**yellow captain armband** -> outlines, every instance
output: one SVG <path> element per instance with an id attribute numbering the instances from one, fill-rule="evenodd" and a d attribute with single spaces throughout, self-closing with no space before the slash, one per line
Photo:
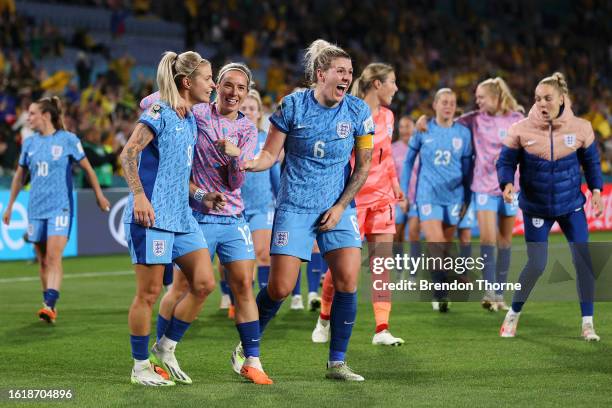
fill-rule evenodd
<path id="1" fill-rule="evenodd" d="M 360 136 L 356 137 L 356 149 L 362 150 L 363 149 L 373 149 L 374 143 L 374 136 L 370 134 Z"/>

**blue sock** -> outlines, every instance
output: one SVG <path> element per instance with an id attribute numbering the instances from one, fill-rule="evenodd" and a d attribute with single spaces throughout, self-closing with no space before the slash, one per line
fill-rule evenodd
<path id="1" fill-rule="evenodd" d="M 258 268 L 257 277 L 258 281 L 259 289 L 262 289 L 266 287 L 268 283 L 269 274 L 270 268 L 270 266 L 259 266 Z"/>
<path id="2" fill-rule="evenodd" d="M 164 335 L 169 339 L 178 342 L 180 341 L 189 327 L 191 323 L 186 322 L 178 319 L 173 316 Z"/>
<path id="3" fill-rule="evenodd" d="M 157 323 L 157 330 L 156 332 L 157 340 L 158 342 L 165 333 L 166 333 L 170 320 L 169 320 L 165 318 L 160 314 L 158 314 Z"/>
<path id="4" fill-rule="evenodd" d="M 580 302 L 581 314 L 583 317 L 588 316 L 593 316 L 594 312 L 594 303 L 589 301 L 585 302 Z"/>
<path id="5" fill-rule="evenodd" d="M 344 361 L 349 342 L 356 317 L 357 309 L 357 292 L 349 293 L 336 291 L 332 303 L 330 321 L 331 339 L 330 344 L 329 361 Z"/>
<path id="6" fill-rule="evenodd" d="M 460 243 L 460 251 L 459 253 L 460 257 L 465 258 L 470 258 L 472 254 L 472 244 L 470 243 Z"/>
<path id="7" fill-rule="evenodd" d="M 321 253 L 313 253 L 311 261 L 307 265 L 308 292 L 318 292 L 319 285 L 321 277 L 321 268 L 323 260 Z"/>
<path id="8" fill-rule="evenodd" d="M 298 274 L 297 281 L 295 286 L 292 292 L 292 295 L 301 295 L 301 270 Z"/>
<path id="9" fill-rule="evenodd" d="M 49 308 L 54 309 L 57 301 L 59 297 L 59 293 L 57 290 L 53 289 L 48 289 L 45 294 L 45 298 L 44 302 Z"/>
<path id="10" fill-rule="evenodd" d="M 258 320 L 254 321 L 237 324 L 236 326 L 238 330 L 244 353 L 245 357 L 259 357 L 260 331 L 260 324 Z"/>
<path id="11" fill-rule="evenodd" d="M 498 256 L 496 268 L 496 282 L 503 284 L 507 282 L 507 277 L 510 265 L 511 255 L 511 248 L 504 248 L 498 247 Z M 500 295 L 505 292 L 501 289 L 496 290 L 496 294 Z"/>
<path id="12" fill-rule="evenodd" d="M 525 302 L 513 301 L 511 307 L 513 311 L 517 313 L 521 312 L 522 309 Z"/>
<path id="13" fill-rule="evenodd" d="M 43 302 L 45 302 L 47 298 L 47 290 L 45 290 L 42 292 L 43 296 Z"/>
<path id="14" fill-rule="evenodd" d="M 258 307 L 259 319 L 259 328 L 260 334 L 263 334 L 265 328 L 269 322 L 276 314 L 284 301 L 275 301 L 271 299 L 268 293 L 267 288 L 264 288 L 259 291 L 256 298 L 256 302 Z"/>
<path id="15" fill-rule="evenodd" d="M 229 286 L 225 280 L 221 280 L 220 282 L 220 286 L 222 294 L 227 295 L 230 293 Z"/>
<path id="16" fill-rule="evenodd" d="M 496 266 L 495 255 L 496 247 L 493 245 L 481 245 L 480 248 L 481 252 L 481 256 L 484 262 L 483 275 L 483 279 L 490 283 L 495 283 L 495 270 Z"/>
<path id="17" fill-rule="evenodd" d="M 130 335 L 130 339 L 132 352 L 132 357 L 136 360 L 144 360 L 148 359 L 149 355 L 148 347 L 149 343 L 149 335 L 141 336 Z"/>

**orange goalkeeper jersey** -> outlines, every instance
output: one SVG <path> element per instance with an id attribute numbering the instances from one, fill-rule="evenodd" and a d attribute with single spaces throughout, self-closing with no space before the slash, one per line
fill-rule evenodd
<path id="1" fill-rule="evenodd" d="M 392 155 L 391 144 L 394 126 L 394 116 L 392 111 L 381 106 L 378 113 L 374 118 L 375 126 L 374 145 L 370 170 L 367 180 L 355 197 L 356 206 L 376 208 L 396 203 L 396 201 L 393 189 L 394 184 L 399 190 L 399 183 Z M 354 156 L 352 161 L 354 164 Z"/>

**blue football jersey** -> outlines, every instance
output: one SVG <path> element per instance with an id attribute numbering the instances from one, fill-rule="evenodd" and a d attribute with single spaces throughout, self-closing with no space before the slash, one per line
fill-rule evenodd
<path id="1" fill-rule="evenodd" d="M 196 123 L 192 114 L 182 119 L 166 104 L 158 101 L 139 117 L 139 122 L 144 124 L 154 133 L 154 138 L 140 154 L 138 172 L 146 196 L 150 201 L 155 213 L 155 219 L 154 228 L 175 232 L 194 232 L 198 230 L 198 225 L 189 206 L 189 180 L 192 166 L 194 146 L 196 142 L 197 130 Z M 133 194 L 130 193 L 123 220 L 126 223 L 133 223 Z"/>
<path id="2" fill-rule="evenodd" d="M 432 204 L 447 205 L 459 203 L 464 200 L 464 191 L 462 165 L 462 158 L 472 156 L 471 134 L 468 128 L 455 122 L 451 127 L 447 128 L 439 126 L 434 119 L 428 123 L 428 131 L 424 133 L 418 132 L 413 135 L 409 142 L 409 148 L 419 152 L 420 164 L 416 189 L 416 204 Z"/>
<path id="3" fill-rule="evenodd" d="M 72 180 L 71 163 L 82 160 L 85 156 L 81 143 L 77 136 L 65 130 L 57 130 L 53 135 L 45 136 L 36 133 L 24 141 L 19 160 L 19 165 L 28 169 L 31 179 L 30 196 L 28 206 L 28 219 L 44 219 L 49 218 L 60 212 L 68 212 L 71 216 L 73 207 L 72 196 Z"/>
<path id="4" fill-rule="evenodd" d="M 273 204 L 272 169 L 260 172 L 247 172 L 244 183 L 241 187 L 241 195 L 244 203 L 245 211 L 267 211 Z M 255 155 L 259 154 L 265 144 L 267 134 L 263 131 L 259 131 L 258 136 L 257 144 L 254 151 Z M 278 166 L 277 162 L 274 166 Z"/>
<path id="5" fill-rule="evenodd" d="M 321 213 L 332 207 L 342 194 L 351 172 L 350 159 L 356 137 L 374 133 L 374 124 L 368 105 L 360 99 L 351 95 L 346 95 L 336 107 L 330 108 L 323 106 L 316 101 L 313 90 L 306 90 L 292 93 L 284 98 L 276 111 L 270 118 L 271 124 L 287 135 L 284 146 L 285 156 L 281 171 L 281 179 L 276 208 L 291 212 L 304 213 Z"/>

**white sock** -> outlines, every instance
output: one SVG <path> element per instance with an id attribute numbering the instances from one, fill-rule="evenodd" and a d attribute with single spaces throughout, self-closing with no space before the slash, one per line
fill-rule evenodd
<path id="1" fill-rule="evenodd" d="M 589 324 L 593 325 L 593 316 L 583 316 L 582 319 L 582 325 Z"/>
<path id="2" fill-rule="evenodd" d="M 319 318 L 319 323 L 324 327 L 325 327 L 329 326 L 330 322 L 330 320 L 326 320 L 321 318 L 320 316 Z"/>
<path id="3" fill-rule="evenodd" d="M 150 367 L 150 363 L 149 359 L 143 360 L 138 360 L 134 359 L 134 369 L 138 371 L 141 371 L 146 369 Z"/>
<path id="4" fill-rule="evenodd" d="M 512 307 L 508 310 L 508 315 L 515 316 L 521 315 L 519 314 L 522 312 L 515 312 Z"/>
<path id="5" fill-rule="evenodd" d="M 339 366 L 345 363 L 343 362 L 345 361 L 328 361 L 328 367 L 334 367 Z"/>
<path id="6" fill-rule="evenodd" d="M 259 357 L 257 357 L 251 356 L 246 359 L 244 363 L 244 366 L 247 366 L 255 368 L 261 370 L 259 371 L 263 371 L 263 369 Z"/>
<path id="7" fill-rule="evenodd" d="M 177 342 L 168 338 L 164 335 L 159 341 L 158 343 L 162 350 L 174 352 L 175 348 L 176 348 Z"/>

